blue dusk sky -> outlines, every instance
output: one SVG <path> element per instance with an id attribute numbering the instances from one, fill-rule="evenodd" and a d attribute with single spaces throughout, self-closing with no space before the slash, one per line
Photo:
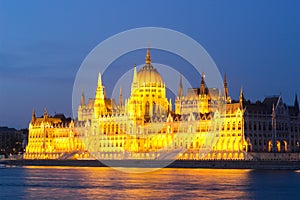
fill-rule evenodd
<path id="1" fill-rule="evenodd" d="M 67 116 L 72 116 L 72 90 L 76 74 L 81 64 L 90 51 L 97 45 L 109 37 L 123 31 L 130 29 L 142 27 L 162 27 L 172 29 L 186 34 L 202 45 L 210 55 L 218 67 L 222 75 L 226 72 L 230 95 L 234 99 L 238 99 L 240 87 L 243 87 L 245 97 L 253 101 L 262 100 L 265 96 L 281 94 L 286 104 L 293 104 L 295 93 L 300 94 L 300 26 L 299 1 L 213 1 L 176 1 L 172 0 L 132 1 L 115 0 L 105 1 L 78 1 L 74 0 L 64 1 L 32 1 L 0 0 L 0 126 L 6 126 L 18 128 L 27 128 L 30 121 L 32 110 L 36 110 L 38 116 L 42 116 L 44 106 L 52 116 L 55 113 L 63 113 Z M 140 56 L 123 57 L 114 63 L 117 66 L 131 66 L 135 63 L 140 64 L 145 58 L 144 51 L 135 53 Z M 157 57 L 158 61 L 163 62 L 173 57 L 164 52 L 165 56 L 154 51 L 152 57 L 153 61 Z M 111 74 L 103 78 L 103 83 L 109 90 L 114 71 L 112 70 Z M 193 87 L 198 87 L 201 75 L 193 77 Z M 184 74 L 188 76 L 189 72 L 183 70 Z"/>

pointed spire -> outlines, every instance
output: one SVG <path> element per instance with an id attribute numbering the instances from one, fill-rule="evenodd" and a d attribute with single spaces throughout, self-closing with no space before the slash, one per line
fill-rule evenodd
<path id="1" fill-rule="evenodd" d="M 147 49 L 146 58 L 146 62 L 145 60 L 146 64 L 150 64 L 151 62 L 150 52 L 150 48 Z"/>
<path id="2" fill-rule="evenodd" d="M 275 107 L 273 102 L 272 111 L 272 118 L 275 118 L 275 113 L 276 115 L 275 111 Z"/>
<path id="3" fill-rule="evenodd" d="M 296 113 L 294 114 L 298 115 L 299 113 L 299 105 L 298 101 L 297 94 L 295 94 L 294 107 L 296 109 Z"/>
<path id="4" fill-rule="evenodd" d="M 202 72 L 202 76 L 200 88 L 200 93 L 201 95 L 205 94 L 205 82 L 204 78 L 205 80 L 205 76 L 204 72 Z"/>
<path id="5" fill-rule="evenodd" d="M 99 71 L 98 78 L 98 87 L 102 87 L 102 80 L 101 73 Z"/>
<path id="6" fill-rule="evenodd" d="M 181 98 L 184 96 L 183 86 L 182 81 L 182 74 L 180 74 L 180 79 L 178 89 L 178 97 Z"/>
<path id="7" fill-rule="evenodd" d="M 239 100 L 241 104 L 244 100 L 243 92 L 243 88 L 241 87 L 240 91 L 240 95 Z"/>
<path id="8" fill-rule="evenodd" d="M 228 98 L 228 88 L 226 76 L 226 73 L 224 73 L 224 96 L 226 101 Z"/>
<path id="9" fill-rule="evenodd" d="M 82 106 L 86 105 L 85 104 L 85 98 L 84 91 L 84 87 L 82 87 L 81 101 L 80 104 Z"/>
<path id="10" fill-rule="evenodd" d="M 104 86 L 102 85 L 102 81 L 101 74 L 99 71 L 98 80 L 98 85 L 97 85 L 95 98 L 98 99 L 104 99 L 105 97 L 104 90 Z"/>
<path id="11" fill-rule="evenodd" d="M 277 139 L 277 135 L 276 131 L 277 129 L 276 120 L 276 116 L 274 103 L 273 102 L 272 111 L 272 133 L 273 131 L 272 136 L 272 151 L 275 152 L 277 151 L 277 147 L 276 143 Z"/>
<path id="12" fill-rule="evenodd" d="M 241 106 L 241 108 L 243 108 L 244 98 L 243 92 L 243 88 L 241 86 L 240 93 L 239 102 Z"/>
<path id="13" fill-rule="evenodd" d="M 44 118 L 47 118 L 48 114 L 47 116 L 47 111 L 45 106 L 44 109 Z"/>
<path id="14" fill-rule="evenodd" d="M 137 76 L 136 63 L 134 66 L 133 82 L 136 83 L 137 81 Z"/>
<path id="15" fill-rule="evenodd" d="M 36 114 L 34 108 L 32 112 L 32 117 L 31 122 L 34 123 L 36 119 Z"/>
<path id="16" fill-rule="evenodd" d="M 135 90 L 136 88 L 137 90 L 138 85 L 137 72 L 136 67 L 136 63 L 134 66 L 133 79 L 131 87 L 131 95 Z"/>
<path id="17" fill-rule="evenodd" d="M 122 108 L 124 106 L 123 103 L 122 90 L 122 86 L 120 86 L 119 100 L 118 103 L 120 108 Z"/>
<path id="18" fill-rule="evenodd" d="M 110 99 L 111 109 L 111 113 L 112 115 L 115 108 L 115 105 L 113 99 L 113 98 Z"/>

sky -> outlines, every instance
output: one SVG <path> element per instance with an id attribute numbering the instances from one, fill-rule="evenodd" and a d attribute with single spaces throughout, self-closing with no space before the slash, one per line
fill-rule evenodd
<path id="1" fill-rule="evenodd" d="M 162 27 L 171 29 L 184 33 L 202 45 L 213 59 L 222 75 L 226 72 L 230 95 L 234 99 L 238 99 L 240 87 L 243 87 L 245 97 L 253 101 L 260 100 L 269 95 L 282 95 L 284 102 L 292 105 L 296 93 L 300 94 L 300 28 L 299 1 L 262 1 L 258 0 L 250 1 L 197 1 L 156 0 L 148 1 L 124 1 L 120 0 L 100 1 L 57 0 L 32 1 L 0 0 L 0 126 L 6 126 L 18 128 L 27 128 L 31 118 L 32 109 L 36 110 L 38 116 L 42 115 L 45 106 L 50 115 L 57 113 L 63 113 L 67 116 L 72 116 L 72 90 L 77 71 L 85 58 L 93 48 L 109 37 L 126 30 L 142 27 Z M 143 53 L 136 53 L 144 57 L 137 58 L 133 56 L 119 59 L 128 66 L 145 59 Z M 193 87 L 198 87 L 200 76 L 194 78 Z M 107 83 L 109 89 L 110 77 L 103 77 L 103 84 Z M 123 64 L 116 61 L 117 65 Z"/>

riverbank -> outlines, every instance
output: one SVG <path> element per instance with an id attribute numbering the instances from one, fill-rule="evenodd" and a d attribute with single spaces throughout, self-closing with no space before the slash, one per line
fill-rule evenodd
<path id="1" fill-rule="evenodd" d="M 175 160 L 174 162 L 170 161 L 152 160 L 109 160 L 101 162 L 97 160 L 0 160 L 0 164 L 8 165 L 13 166 L 63 166 L 86 167 L 104 167 L 109 166 L 114 167 L 137 168 L 160 168 L 164 166 L 168 168 L 204 168 L 227 169 L 247 169 L 282 170 L 300 170 L 300 161 L 274 161 L 266 160 L 262 161 L 244 160 Z"/>

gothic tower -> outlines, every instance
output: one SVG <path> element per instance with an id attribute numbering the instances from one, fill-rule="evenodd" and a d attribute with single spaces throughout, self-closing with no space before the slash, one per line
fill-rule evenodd
<path id="1" fill-rule="evenodd" d="M 164 84 L 162 78 L 156 68 L 155 69 L 151 63 L 150 50 L 148 47 L 145 60 L 145 65 L 137 72 L 135 65 L 134 69 L 133 79 L 131 87 L 131 95 L 128 101 L 128 112 L 129 116 L 130 116 L 136 120 L 144 121 L 144 118 L 149 119 L 154 115 L 163 116 L 169 109 L 169 103 L 166 97 L 166 89 Z"/>
<path id="2" fill-rule="evenodd" d="M 295 114 L 298 115 L 299 113 L 299 105 L 297 95 L 296 93 L 294 102 Z"/>
<path id="3" fill-rule="evenodd" d="M 94 117 L 98 118 L 101 114 L 102 115 L 106 113 L 105 101 L 104 90 L 104 86 L 102 85 L 102 81 L 101 74 L 99 71 L 98 79 L 98 83 L 95 96 L 94 107 Z"/>

